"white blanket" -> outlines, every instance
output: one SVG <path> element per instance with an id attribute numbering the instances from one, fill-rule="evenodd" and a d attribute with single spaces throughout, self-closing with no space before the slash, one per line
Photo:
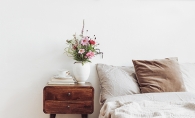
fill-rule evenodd
<path id="1" fill-rule="evenodd" d="M 100 113 L 99 118 L 195 118 L 195 102 L 183 102 L 185 101 L 178 102 L 180 101 L 174 102 L 161 102 L 145 100 L 146 101 L 129 102 L 125 102 L 123 103 L 118 101 L 112 102 L 108 102 L 104 104 L 100 111 Z"/>

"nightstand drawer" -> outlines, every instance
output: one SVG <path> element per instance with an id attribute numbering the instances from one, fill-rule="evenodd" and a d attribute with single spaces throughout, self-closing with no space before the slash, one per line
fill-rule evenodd
<path id="1" fill-rule="evenodd" d="M 81 114 L 81 117 L 83 118 L 87 118 L 88 116 L 88 114 L 92 114 L 94 110 L 94 89 L 90 82 L 84 82 L 86 83 L 78 84 L 80 83 L 59 85 L 58 84 L 54 85 L 48 85 L 44 87 L 43 92 L 43 109 L 44 113 L 49 114 L 50 114 L 50 118 L 55 118 L 56 116 L 56 114 Z"/>
<path id="2" fill-rule="evenodd" d="M 76 100 L 80 101 L 85 100 L 92 100 L 93 98 L 93 88 L 74 88 L 76 89 L 72 88 L 61 88 L 45 87 L 44 90 L 44 96 L 45 98 L 43 99 L 48 100 L 64 101 L 72 100 Z"/>
<path id="3" fill-rule="evenodd" d="M 44 112 L 47 113 L 64 114 L 62 113 L 67 114 L 81 114 L 79 113 L 85 114 L 89 114 L 93 113 L 93 103 L 92 101 L 88 101 L 82 102 L 81 101 L 77 102 L 71 102 L 59 101 L 47 100 L 46 102 L 45 100 L 44 108 Z"/>

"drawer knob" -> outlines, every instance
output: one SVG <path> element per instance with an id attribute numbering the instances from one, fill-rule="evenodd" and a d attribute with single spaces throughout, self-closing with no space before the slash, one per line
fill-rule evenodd
<path id="1" fill-rule="evenodd" d="M 66 94 L 69 96 L 72 94 L 70 93 Z"/>
<path id="2" fill-rule="evenodd" d="M 69 104 L 67 107 L 68 108 L 70 108 Z"/>

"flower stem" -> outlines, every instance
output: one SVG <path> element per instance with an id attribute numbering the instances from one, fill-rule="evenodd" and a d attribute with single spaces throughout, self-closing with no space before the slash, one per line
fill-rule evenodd
<path id="1" fill-rule="evenodd" d="M 83 20 L 83 25 L 81 33 L 83 36 L 84 28 L 84 18 Z"/>

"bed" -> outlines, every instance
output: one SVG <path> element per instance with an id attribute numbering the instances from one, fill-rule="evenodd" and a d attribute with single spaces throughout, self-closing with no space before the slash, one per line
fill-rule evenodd
<path id="1" fill-rule="evenodd" d="M 103 64 L 97 64 L 96 68 L 100 82 L 100 96 L 99 101 L 102 106 L 100 110 L 99 118 L 195 118 L 195 63 L 179 63 L 177 58 L 172 58 L 161 59 L 149 60 L 132 60 L 134 66 L 115 66 Z"/>

